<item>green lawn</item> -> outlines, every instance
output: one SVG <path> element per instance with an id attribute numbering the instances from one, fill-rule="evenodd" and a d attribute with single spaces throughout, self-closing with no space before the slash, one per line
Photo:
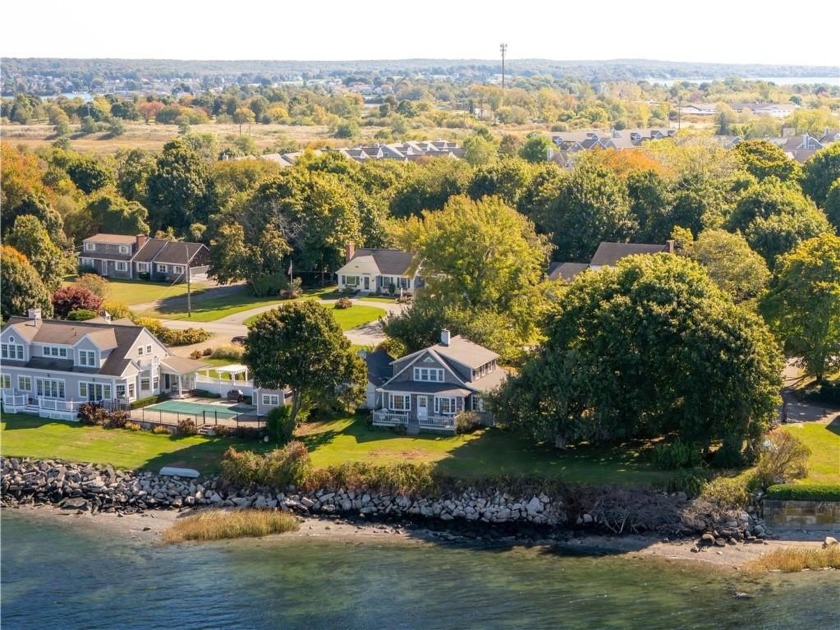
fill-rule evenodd
<path id="1" fill-rule="evenodd" d="M 46 459 L 51 458 L 107 464 L 126 469 L 144 468 L 156 471 L 165 466 L 180 466 L 194 468 L 205 473 L 218 472 L 220 459 L 225 450 L 231 445 L 254 450 L 264 450 L 261 443 L 255 442 L 244 443 L 228 439 L 199 437 L 174 438 L 164 435 L 156 435 L 146 431 L 108 430 L 98 427 L 83 426 L 79 424 L 45 419 L 23 414 L 4 414 L 0 427 L 0 453 L 4 456 L 23 456 Z"/>
<path id="2" fill-rule="evenodd" d="M 596 450 L 574 449 L 564 452 L 551 448 L 535 446 L 529 439 L 493 428 L 467 436 L 400 436 L 387 430 L 368 427 L 363 416 L 320 423 L 307 424 L 298 432 L 309 448 L 314 466 L 322 467 L 347 461 L 363 461 L 378 464 L 401 462 L 437 462 L 443 472 L 464 477 L 486 477 L 504 474 L 517 475 L 535 474 L 558 477 L 570 482 L 609 483 L 638 486 L 660 484 L 668 478 L 668 473 L 655 470 L 639 458 L 638 450 L 631 449 Z M 168 465 L 194 468 L 205 473 L 218 472 L 220 457 L 229 446 L 262 452 L 273 446 L 259 442 L 243 442 L 230 439 L 197 437 L 181 438 L 122 430 L 111 430 L 17 414 L 4 414 L 0 429 L 0 453 L 4 456 L 22 456 L 106 463 L 122 468 L 143 468 L 155 470 Z"/>
<path id="3" fill-rule="evenodd" d="M 612 483 L 637 486 L 660 484 L 668 479 L 669 473 L 656 470 L 640 458 L 638 449 L 570 449 L 564 452 L 550 447 L 537 446 L 527 437 L 496 429 L 490 429 L 464 436 L 447 436 L 428 434 L 416 436 L 400 436 L 388 430 L 368 427 L 363 416 L 303 425 L 298 433 L 310 449 L 313 464 L 318 468 L 350 461 L 361 461 L 376 464 L 388 464 L 400 462 L 437 462 L 443 472 L 462 477 L 489 477 L 503 474 L 516 475 L 534 474 L 561 478 L 568 482 Z"/>
<path id="4" fill-rule="evenodd" d="M 185 296 L 187 292 L 187 284 L 178 284 L 172 285 L 165 283 L 159 283 L 144 281 L 112 280 L 107 281 L 109 290 L 106 300 L 124 303 L 129 306 L 154 302 L 158 300 L 163 300 Z M 206 288 L 204 285 L 193 283 L 191 289 L 194 298 L 198 298 Z M 62 284 L 68 285 L 73 284 L 73 281 L 66 281 Z"/>
<path id="5" fill-rule="evenodd" d="M 186 297 L 182 296 L 167 299 L 160 303 L 155 311 L 144 314 L 165 319 L 188 320 L 202 322 L 216 321 L 224 317 L 257 307 L 282 303 L 277 296 L 261 297 L 254 297 L 246 286 L 214 288 L 192 298 L 192 316 L 188 318 Z"/>
<path id="6" fill-rule="evenodd" d="M 348 309 L 334 309 L 329 305 L 325 305 L 333 314 L 336 320 L 343 330 L 349 330 L 367 324 L 376 320 L 386 314 L 386 310 L 376 307 L 355 305 Z M 251 325 L 260 315 L 260 314 L 249 317 L 245 321 L 245 325 Z"/>
<path id="7" fill-rule="evenodd" d="M 808 476 L 798 483 L 818 484 L 823 483 L 840 484 L 840 419 L 836 419 L 829 424 L 810 422 L 786 426 L 785 430 L 798 437 L 812 450 L 808 462 Z"/>

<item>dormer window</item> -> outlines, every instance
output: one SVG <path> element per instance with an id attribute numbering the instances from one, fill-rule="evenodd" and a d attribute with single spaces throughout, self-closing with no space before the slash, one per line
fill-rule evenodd
<path id="1" fill-rule="evenodd" d="M 24 352 L 23 345 L 11 343 L 0 344 L 0 356 L 2 359 L 15 360 L 24 360 Z M 14 338 L 10 336 L 9 341 L 13 343 Z"/>
<path id="2" fill-rule="evenodd" d="M 129 246 L 125 245 L 118 245 L 118 250 L 120 254 L 129 254 L 130 252 Z"/>
<path id="3" fill-rule="evenodd" d="M 97 367 L 97 354 L 95 351 L 81 350 L 78 353 L 79 361 L 79 365 L 85 367 Z"/>
<path id="4" fill-rule="evenodd" d="M 66 347 L 54 346 L 44 346 L 42 350 L 43 356 L 51 357 L 66 358 L 68 357 L 68 352 Z"/>
<path id="5" fill-rule="evenodd" d="M 84 245 L 84 251 L 91 252 L 95 251 L 95 244 L 90 242 L 85 242 Z"/>
<path id="6" fill-rule="evenodd" d="M 443 382 L 444 378 L 444 370 L 439 368 L 426 368 L 414 367 L 414 381 L 421 382 Z"/>

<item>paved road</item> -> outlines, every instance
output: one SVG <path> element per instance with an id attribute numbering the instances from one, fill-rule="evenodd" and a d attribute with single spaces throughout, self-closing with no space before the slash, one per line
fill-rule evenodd
<path id="1" fill-rule="evenodd" d="M 189 320 L 177 320 L 161 319 L 162 323 L 168 327 L 175 329 L 184 329 L 194 327 L 201 327 L 214 335 L 211 341 L 193 345 L 171 348 L 172 352 L 179 356 L 189 356 L 194 350 L 203 350 L 211 345 L 216 346 L 223 344 L 230 343 L 233 337 L 246 335 L 249 329 L 242 323 L 250 317 L 270 310 L 283 302 L 265 305 L 228 316 L 212 322 L 197 322 Z M 375 346 L 386 339 L 379 322 L 375 321 L 357 328 L 345 331 L 345 335 L 355 345 Z M 374 306 L 382 309 L 389 313 L 401 313 L 406 305 L 392 303 L 378 302 L 354 301 L 354 304 Z M 318 302 L 326 306 L 331 306 L 336 300 L 324 300 Z"/>

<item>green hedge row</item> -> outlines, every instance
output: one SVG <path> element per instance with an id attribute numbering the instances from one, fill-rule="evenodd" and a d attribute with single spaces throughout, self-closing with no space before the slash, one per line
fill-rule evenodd
<path id="1" fill-rule="evenodd" d="M 130 403 L 130 409 L 136 409 L 144 407 L 160 402 L 170 399 L 170 395 L 165 393 L 157 395 L 136 400 Z"/>
<path id="2" fill-rule="evenodd" d="M 769 487 L 765 496 L 766 499 L 781 500 L 822 501 L 840 501 L 840 484 L 785 484 L 783 485 L 774 485 Z"/>

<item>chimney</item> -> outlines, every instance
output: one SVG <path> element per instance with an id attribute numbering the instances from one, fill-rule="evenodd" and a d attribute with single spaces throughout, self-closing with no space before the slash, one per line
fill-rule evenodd
<path id="1" fill-rule="evenodd" d="M 352 241 L 348 241 L 346 245 L 346 262 L 350 262 L 355 254 L 355 246 Z"/>
<path id="2" fill-rule="evenodd" d="M 34 308 L 32 309 L 28 309 L 28 317 L 32 320 L 34 325 L 37 326 L 42 322 L 42 312 L 40 308 Z"/>
<path id="3" fill-rule="evenodd" d="M 450 331 L 447 329 L 441 329 L 440 341 L 441 345 L 445 346 L 449 346 L 450 342 Z"/>
<path id="4" fill-rule="evenodd" d="M 670 253 L 674 253 L 675 251 L 675 241 L 672 239 L 666 241 L 665 248 L 664 252 Z"/>
<path id="5" fill-rule="evenodd" d="M 140 251 L 145 244 L 149 238 L 145 235 L 141 234 L 137 234 L 136 237 L 136 251 Z"/>

